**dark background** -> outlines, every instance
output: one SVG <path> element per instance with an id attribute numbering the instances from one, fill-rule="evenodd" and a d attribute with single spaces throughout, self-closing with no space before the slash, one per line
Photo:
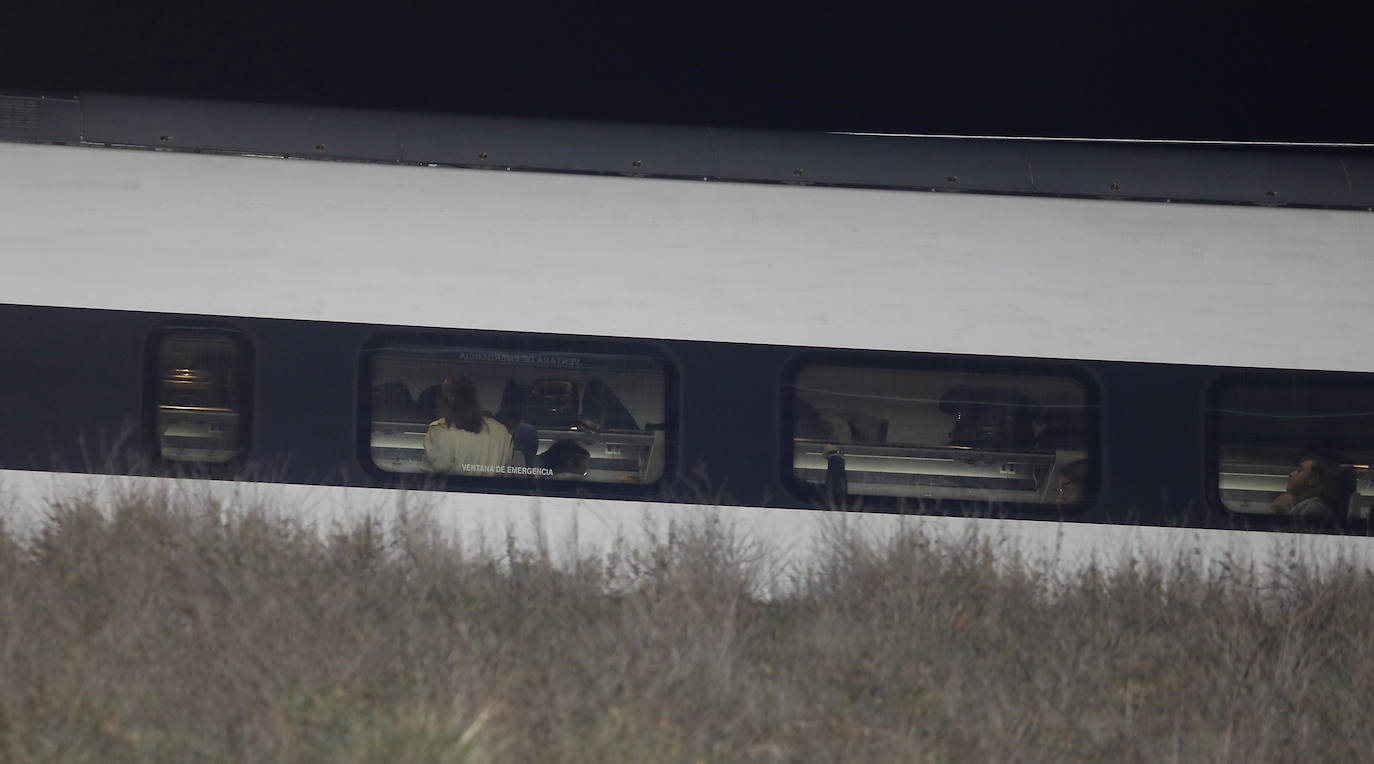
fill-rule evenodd
<path id="1" fill-rule="evenodd" d="M 0 25 L 0 88 L 43 92 L 106 92 L 442 112 L 781 129 L 1191 139 L 1373 142 L 1368 74 L 1374 69 L 1366 21 L 1320 11 L 1166 10 L 1154 5 L 1079 13 L 979 6 L 878 11 L 837 4 L 829 11 L 639 5 L 634 11 L 575 5 L 450 4 L 297 7 L 168 3 L 142 6 L 30 6 Z"/>

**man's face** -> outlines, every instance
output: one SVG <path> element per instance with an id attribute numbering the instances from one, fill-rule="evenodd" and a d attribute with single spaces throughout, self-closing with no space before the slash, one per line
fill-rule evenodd
<path id="1" fill-rule="evenodd" d="M 1305 459 L 1293 470 L 1289 473 L 1287 487 L 1288 492 L 1294 494 L 1303 492 L 1317 482 L 1312 470 L 1313 460 Z"/>

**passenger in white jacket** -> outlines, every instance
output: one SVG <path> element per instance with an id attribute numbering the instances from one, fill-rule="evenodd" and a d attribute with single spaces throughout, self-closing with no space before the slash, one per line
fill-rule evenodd
<path id="1" fill-rule="evenodd" d="M 504 476 L 512 462 L 512 437 L 508 429 L 495 419 L 484 414 L 478 404 L 475 385 L 465 377 L 446 378 L 442 385 L 438 403 L 440 418 L 429 424 L 425 439 L 422 468 L 427 472 L 468 476 Z"/>

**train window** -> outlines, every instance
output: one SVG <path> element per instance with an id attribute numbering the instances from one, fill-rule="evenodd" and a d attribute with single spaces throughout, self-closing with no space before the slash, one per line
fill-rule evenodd
<path id="1" fill-rule="evenodd" d="M 951 503 L 976 510 L 1012 503 L 1050 505 L 1057 511 L 1086 505 L 1097 497 L 1098 476 L 1096 387 L 1061 366 L 1039 366 L 1025 374 L 1021 368 L 999 368 L 977 361 L 940 361 L 938 366 L 921 369 L 812 364 L 800 368 L 792 380 L 792 474 L 802 490 L 826 505 L 861 503 L 871 496 L 934 509 Z"/>
<path id="2" fill-rule="evenodd" d="M 161 458 L 172 462 L 206 464 L 224 464 L 248 451 L 247 411 L 251 348 L 245 337 L 225 329 L 162 329 L 153 335 L 149 347 L 151 414 L 155 451 Z"/>
<path id="3" fill-rule="evenodd" d="M 440 474 L 465 478 L 535 479 L 630 484 L 656 483 L 664 473 L 667 380 L 662 362 L 647 356 L 588 352 L 527 352 L 478 347 L 435 346 L 418 343 L 385 345 L 367 351 L 364 376 L 370 386 L 369 454 L 374 465 L 387 472 Z"/>
<path id="4" fill-rule="evenodd" d="M 1229 374 L 1218 380 L 1209 393 L 1209 417 L 1218 493 L 1223 507 L 1232 512 L 1253 515 L 1276 515 L 1328 521 L 1367 520 L 1374 500 L 1370 468 L 1374 455 L 1374 376 L 1345 373 L 1262 370 Z"/>

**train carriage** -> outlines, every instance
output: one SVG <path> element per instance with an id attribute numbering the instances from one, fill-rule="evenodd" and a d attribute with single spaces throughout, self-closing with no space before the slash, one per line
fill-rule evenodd
<path id="1" fill-rule="evenodd" d="M 67 97 L 0 95 L 0 244 L 9 273 L 0 286 L 0 338 L 6 360 L 0 467 L 9 485 L 52 474 L 190 475 L 304 489 L 416 490 L 463 501 L 445 513 L 498 518 L 535 496 L 550 516 L 613 518 L 619 528 L 644 507 L 664 518 L 718 506 L 779 536 L 837 517 L 882 525 L 911 515 L 961 527 L 983 522 L 1091 540 L 1107 530 L 1188 528 L 1220 535 L 1274 531 L 1366 536 L 1374 497 L 1374 364 L 1361 338 L 1374 319 L 1368 288 L 1374 281 L 1374 157 L 1367 146 L 1242 145 L 757 132 L 527 121 L 83 95 Z M 447 389 L 461 379 L 510 445 L 499 459 L 436 470 L 425 458 Z M 1290 513 L 1277 498 L 1293 491 L 1291 475 L 1310 456 L 1327 465 L 1320 513 Z M 571 468 L 551 455 L 575 453 Z"/>

